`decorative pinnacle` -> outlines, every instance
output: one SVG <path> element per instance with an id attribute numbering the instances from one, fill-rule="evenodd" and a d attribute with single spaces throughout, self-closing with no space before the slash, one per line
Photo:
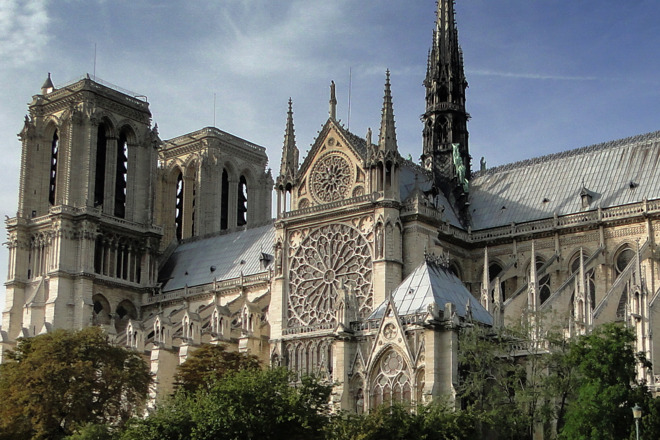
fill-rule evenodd
<path id="1" fill-rule="evenodd" d="M 393 107 L 390 82 L 390 73 L 389 68 L 386 72 L 386 77 L 382 115 L 381 125 L 379 137 L 379 149 L 385 151 L 397 151 L 397 145 Z"/>
<path id="2" fill-rule="evenodd" d="M 330 90 L 329 112 L 329 115 L 331 119 L 336 120 L 336 110 L 337 102 L 335 90 L 335 85 L 334 81 L 331 81 Z"/>

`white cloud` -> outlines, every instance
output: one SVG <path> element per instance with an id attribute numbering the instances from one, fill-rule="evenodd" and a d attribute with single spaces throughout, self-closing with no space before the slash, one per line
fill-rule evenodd
<path id="1" fill-rule="evenodd" d="M 47 27 L 49 22 L 47 11 L 47 0 L 3 0 L 0 4 L 0 55 L 6 67 L 20 67 L 32 62 L 40 57 L 48 41 Z"/>

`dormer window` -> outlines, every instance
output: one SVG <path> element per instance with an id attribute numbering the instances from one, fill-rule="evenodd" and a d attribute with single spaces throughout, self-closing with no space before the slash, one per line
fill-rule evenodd
<path id="1" fill-rule="evenodd" d="M 588 190 L 583 186 L 580 192 L 581 201 L 582 205 L 582 209 L 590 208 L 589 207 L 590 205 L 593 198 L 593 197 L 589 190 Z"/>

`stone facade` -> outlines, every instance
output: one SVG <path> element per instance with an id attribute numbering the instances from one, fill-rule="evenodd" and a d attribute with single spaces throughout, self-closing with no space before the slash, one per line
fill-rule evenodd
<path id="1" fill-rule="evenodd" d="M 294 134 L 293 103 L 289 102 L 280 170 L 275 180 L 267 168 L 266 149 L 211 127 L 162 142 L 144 100 L 88 77 L 56 90 L 49 78 L 31 104 L 20 136 L 23 147 L 18 215 L 7 221 L 10 257 L 0 341 L 1 353 L 21 339 L 60 328 L 75 329 L 101 324 L 115 341 L 145 354 L 157 381 L 153 397 L 169 393 L 177 366 L 202 343 L 218 343 L 259 356 L 265 364 L 284 365 L 301 374 L 317 374 L 335 382 L 334 406 L 359 412 L 393 400 L 425 402 L 435 398 L 453 398 L 458 377 L 458 334 L 467 324 L 500 325 L 528 320 L 539 339 L 551 325 L 571 336 L 583 334 L 602 322 L 621 321 L 636 329 L 639 349 L 655 362 L 654 333 L 660 288 L 657 241 L 660 237 L 660 133 L 654 133 L 490 169 L 472 170 L 468 146 L 465 78 L 451 0 L 438 1 L 438 16 L 425 83 L 426 97 L 420 165 L 402 158 L 398 151 L 389 72 L 386 76 L 380 132 L 357 137 L 336 121 L 336 96 L 331 84 L 329 118 L 301 163 Z M 277 219 L 270 220 L 272 188 L 275 192 Z M 640 367 L 638 374 L 654 386 L 655 376 Z"/>

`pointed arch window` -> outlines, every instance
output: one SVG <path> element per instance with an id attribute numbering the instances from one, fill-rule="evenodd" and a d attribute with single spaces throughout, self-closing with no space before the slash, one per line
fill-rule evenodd
<path id="1" fill-rule="evenodd" d="M 196 234 L 196 205 L 197 181 L 197 174 L 196 170 L 193 177 L 192 188 L 191 213 L 191 236 L 195 236 Z"/>
<path id="2" fill-rule="evenodd" d="M 550 283 L 551 279 L 550 274 L 546 274 L 541 277 L 538 281 L 538 288 L 540 303 L 542 304 L 550 298 L 551 292 Z M 542 257 L 536 257 L 536 269 L 537 271 L 541 269 L 545 262 Z"/>
<path id="3" fill-rule="evenodd" d="M 398 402 L 411 402 L 412 395 L 412 389 L 410 377 L 407 370 L 407 365 L 401 354 L 390 348 L 381 358 L 374 372 L 375 377 L 372 383 L 371 407 L 374 408 L 380 405 L 391 405 Z"/>
<path id="4" fill-rule="evenodd" d="M 97 137 L 96 162 L 95 171 L 94 203 L 94 206 L 102 206 L 104 202 L 105 172 L 106 174 L 106 162 L 107 142 L 106 127 L 103 123 L 98 126 Z"/>
<path id="5" fill-rule="evenodd" d="M 184 183 L 183 176 L 181 172 L 179 172 L 177 178 L 176 184 L 175 203 L 175 222 L 176 236 L 177 240 L 181 240 L 183 232 L 183 224 L 184 202 Z"/>
<path id="6" fill-rule="evenodd" d="M 221 188 L 221 230 L 225 230 L 228 229 L 229 201 L 229 179 L 228 174 L 226 169 L 223 169 L 222 175 Z"/>
<path id="7" fill-rule="evenodd" d="M 115 192 L 115 198 L 114 215 L 117 217 L 124 218 L 126 207 L 127 193 L 128 161 L 128 150 L 127 137 L 125 132 L 122 132 L 119 137 L 117 146 L 116 169 Z"/>
<path id="8" fill-rule="evenodd" d="M 238 198 L 237 200 L 238 204 L 237 209 L 237 226 L 244 226 L 247 222 L 248 200 L 248 189 L 247 182 L 245 176 L 241 175 L 239 179 L 238 188 Z"/>
<path id="9" fill-rule="evenodd" d="M 51 142 L 51 149 L 50 172 L 49 197 L 49 201 L 50 205 L 54 205 L 55 203 L 57 176 L 58 157 L 59 151 L 59 141 L 58 132 L 59 131 L 55 130 Z"/>

